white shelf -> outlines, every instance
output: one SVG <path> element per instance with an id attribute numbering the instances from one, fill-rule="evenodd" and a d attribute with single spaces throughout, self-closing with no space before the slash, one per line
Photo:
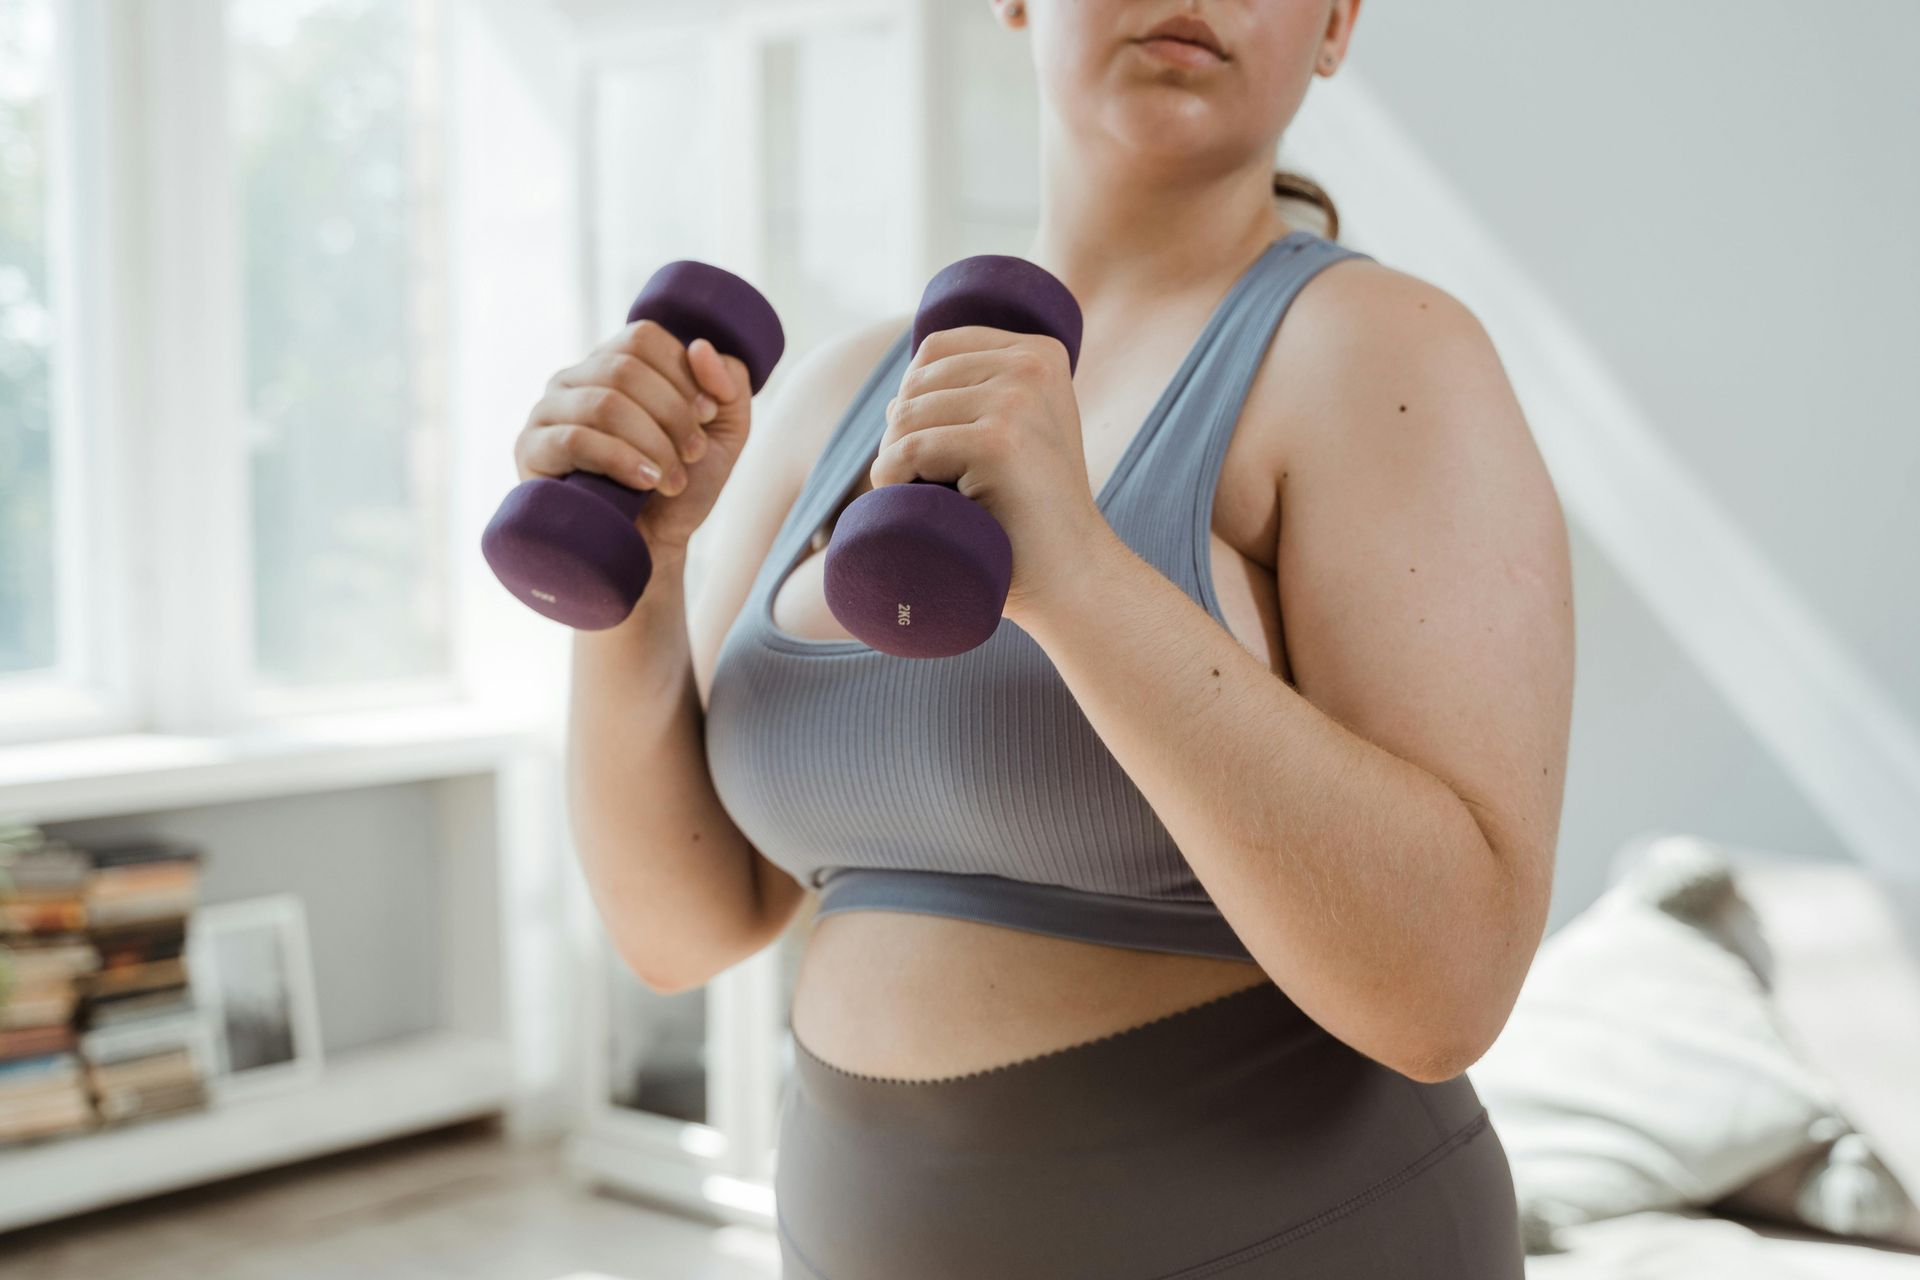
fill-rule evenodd
<path id="1" fill-rule="evenodd" d="M 343 1053 L 329 1060 L 317 1084 L 283 1094 L 226 1104 L 214 1103 L 208 1109 L 0 1151 L 0 1231 L 232 1175 L 257 1170 L 499 1111 L 509 1102 L 512 1075 L 505 1041 L 437 1030 Z"/>
<path id="2" fill-rule="evenodd" d="M 0 814 L 47 823 L 451 776 L 494 769 L 506 753 L 527 743 L 533 727 L 495 712 L 457 705 L 334 716 L 306 717 L 224 735 L 138 733 L 73 739 L 0 748 Z"/>

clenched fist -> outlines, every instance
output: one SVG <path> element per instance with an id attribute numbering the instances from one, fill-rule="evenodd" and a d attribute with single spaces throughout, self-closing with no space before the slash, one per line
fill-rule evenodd
<path id="1" fill-rule="evenodd" d="M 702 337 L 685 346 L 656 320 L 642 319 L 626 325 L 579 362 L 554 374 L 516 439 L 514 454 L 521 481 L 544 475 L 557 478 L 577 470 L 596 472 L 629 487 L 657 491 L 635 522 L 655 558 L 684 553 L 691 535 L 710 512 L 745 443 L 750 425 L 752 391 L 747 367 L 739 358 L 723 354 Z"/>

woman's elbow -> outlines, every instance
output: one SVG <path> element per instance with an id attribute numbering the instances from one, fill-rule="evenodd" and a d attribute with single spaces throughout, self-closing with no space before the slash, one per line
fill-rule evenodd
<path id="1" fill-rule="evenodd" d="M 1412 1028 L 1397 1042 L 1390 1058 L 1382 1057 L 1384 1064 L 1420 1083 L 1440 1083 L 1460 1076 L 1485 1055 L 1504 1028 L 1517 998 L 1518 980 L 1475 984 L 1472 988 L 1447 996 L 1433 996 L 1423 1000 L 1418 1010 L 1408 1010 L 1409 1020 L 1418 1019 L 1417 1029 Z"/>
<path id="2" fill-rule="evenodd" d="M 1408 1035 L 1394 1068 L 1413 1079 L 1433 1084 L 1460 1076 L 1487 1053 L 1504 1028 L 1516 1004 L 1544 928 L 1547 892 L 1542 879 L 1532 891 L 1515 895 L 1504 918 L 1487 924 L 1481 937 L 1500 941 L 1454 957 L 1446 975 L 1407 1006 L 1407 1017 L 1420 1031 Z"/>
<path id="3" fill-rule="evenodd" d="M 618 936 L 610 939 L 614 952 L 632 977 L 653 994 L 664 996 L 678 995 L 702 986 L 711 979 L 712 974 L 698 971 L 683 964 L 670 969 L 661 964 L 662 958 L 651 950 L 623 942 Z"/>
<path id="4" fill-rule="evenodd" d="M 644 942 L 631 930 L 608 930 L 613 949 L 636 979 L 652 993 L 669 997 L 702 988 L 723 972 L 748 959 L 778 941 L 797 912 L 802 894 L 776 890 L 774 903 L 758 902 L 746 923 L 722 936 L 705 939 L 700 947 L 683 940 L 677 945 L 663 948 L 657 937 Z"/>
<path id="5" fill-rule="evenodd" d="M 1460 1033 L 1429 1037 L 1408 1046 L 1397 1056 L 1397 1060 L 1385 1064 L 1418 1083 L 1435 1084 L 1455 1079 L 1464 1073 L 1486 1053 L 1493 1043 L 1493 1035 L 1474 1034 L 1463 1029 Z"/>

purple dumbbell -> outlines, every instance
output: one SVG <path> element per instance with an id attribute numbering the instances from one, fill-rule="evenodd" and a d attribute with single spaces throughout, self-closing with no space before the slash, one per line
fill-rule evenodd
<path id="1" fill-rule="evenodd" d="M 578 630 L 599 630 L 615 626 L 628 618 L 650 579 L 653 559 L 634 523 L 655 491 L 634 489 L 598 473 L 577 470 L 560 479 L 536 477 L 512 489 L 481 537 L 483 554 L 502 584 L 538 612 Z M 703 336 L 720 352 L 737 356 L 747 367 L 752 393 L 760 390 L 784 351 L 784 332 L 772 307 L 752 285 L 728 271 L 695 261 L 681 260 L 662 265 L 645 284 L 628 311 L 628 322 L 652 318 L 686 346 Z"/>
<path id="2" fill-rule="evenodd" d="M 849 503 L 838 519 L 823 562 L 825 598 L 831 612 L 854 638 L 893 657 L 949 657 L 976 647 L 993 634 L 1002 616 L 1013 572 L 1010 540 L 998 522 L 980 504 L 960 493 L 956 483 L 917 479 L 871 490 Z M 923 295 L 911 334 L 914 353 L 928 333 L 972 324 L 1053 336 L 1066 347 L 1071 372 L 1076 366 L 1082 328 L 1081 310 L 1068 287 L 1043 268 L 1018 256 L 980 255 L 954 262 L 933 277 Z"/>

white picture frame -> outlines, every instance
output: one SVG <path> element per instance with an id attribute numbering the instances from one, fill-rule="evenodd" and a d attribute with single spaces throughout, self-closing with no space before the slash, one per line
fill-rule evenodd
<path id="1" fill-rule="evenodd" d="M 189 987 L 202 1016 L 211 1064 L 206 1086 L 216 1104 L 313 1085 L 323 1069 L 323 1055 L 304 904 L 296 894 L 285 893 L 202 906 L 193 912 L 188 925 L 187 962 Z"/>

